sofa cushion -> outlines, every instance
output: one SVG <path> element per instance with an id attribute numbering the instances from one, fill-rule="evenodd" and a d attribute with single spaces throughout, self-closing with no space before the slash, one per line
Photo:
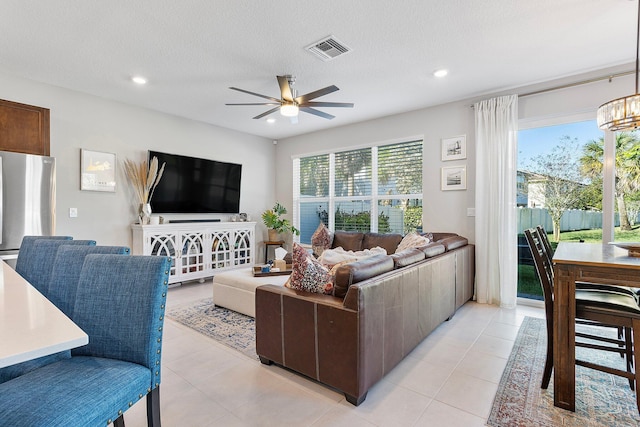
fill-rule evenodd
<path id="1" fill-rule="evenodd" d="M 336 231 L 335 230 L 332 244 L 332 248 L 342 247 L 343 249 L 348 250 L 359 251 L 363 249 L 362 245 L 364 237 L 364 233 L 358 232 Z"/>
<path id="2" fill-rule="evenodd" d="M 290 288 L 303 291 L 325 294 L 332 294 L 334 286 L 334 276 L 327 268 L 322 265 L 301 246 L 294 242 L 293 247 L 293 254 L 292 273 L 284 286 Z"/>
<path id="3" fill-rule="evenodd" d="M 426 235 L 431 234 L 432 238 L 432 241 L 436 241 L 436 242 L 449 237 L 459 236 L 455 233 L 449 232 L 438 232 L 434 233 L 423 233 L 423 235 Z"/>
<path id="4" fill-rule="evenodd" d="M 468 245 L 468 239 L 461 236 L 456 235 L 439 240 L 438 242 L 445 246 L 446 251 L 448 251 L 464 246 Z"/>
<path id="5" fill-rule="evenodd" d="M 370 249 L 376 247 L 381 247 L 385 249 L 387 254 L 391 254 L 395 252 L 399 243 L 401 242 L 403 237 L 399 234 L 389 233 L 384 234 L 378 233 L 366 233 L 364 236 L 362 245 L 363 249 Z"/>
<path id="6" fill-rule="evenodd" d="M 425 254 L 426 258 L 429 258 L 443 253 L 447 251 L 444 245 L 439 242 L 432 242 L 422 247 L 418 248 L 420 250 Z"/>
<path id="7" fill-rule="evenodd" d="M 376 255 L 371 257 L 347 264 L 341 266 L 335 270 L 334 292 L 334 296 L 342 298 L 346 295 L 348 289 L 351 285 L 387 272 L 393 270 L 394 266 L 394 261 L 389 255 Z"/>
<path id="8" fill-rule="evenodd" d="M 331 244 L 333 239 L 333 236 L 323 222 L 320 222 L 318 227 L 311 237 L 311 243 L 313 251 L 316 256 L 320 256 L 325 249 L 331 248 Z"/>
<path id="9" fill-rule="evenodd" d="M 411 232 L 404 236 L 402 240 L 398 245 L 395 252 L 398 253 L 406 249 L 420 247 L 430 243 L 430 239 L 415 232 Z"/>
<path id="10" fill-rule="evenodd" d="M 392 254 L 391 257 L 394 262 L 394 268 L 401 268 L 415 263 L 421 261 L 425 259 L 425 253 L 418 248 L 409 248 L 400 252 Z M 443 249 L 444 252 L 444 246 Z"/>

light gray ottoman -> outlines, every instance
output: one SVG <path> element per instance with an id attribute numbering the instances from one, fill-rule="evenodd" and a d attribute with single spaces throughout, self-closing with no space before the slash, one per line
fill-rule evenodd
<path id="1" fill-rule="evenodd" d="M 261 277 L 253 277 L 252 268 L 243 268 L 216 274 L 213 279 L 213 301 L 214 305 L 224 307 L 255 318 L 255 289 L 259 286 L 267 284 L 279 285 L 282 286 L 288 279 L 290 275 L 277 275 Z"/>

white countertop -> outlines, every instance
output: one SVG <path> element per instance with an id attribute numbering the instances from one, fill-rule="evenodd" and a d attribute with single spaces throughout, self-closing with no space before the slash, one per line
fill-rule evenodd
<path id="1" fill-rule="evenodd" d="M 88 335 L 83 331 L 61 311 L 18 274 L 4 261 L 0 261 L 0 368 L 88 344 Z"/>

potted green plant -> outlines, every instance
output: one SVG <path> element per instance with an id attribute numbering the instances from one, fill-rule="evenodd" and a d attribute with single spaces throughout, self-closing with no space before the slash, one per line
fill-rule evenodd
<path id="1" fill-rule="evenodd" d="M 265 225 L 268 229 L 269 237 L 269 241 L 278 241 L 278 234 L 288 232 L 294 233 L 295 235 L 299 235 L 300 231 L 291 224 L 289 220 L 282 218 L 287 212 L 286 208 L 277 201 L 273 208 L 267 210 L 262 213 L 262 218 Z"/>

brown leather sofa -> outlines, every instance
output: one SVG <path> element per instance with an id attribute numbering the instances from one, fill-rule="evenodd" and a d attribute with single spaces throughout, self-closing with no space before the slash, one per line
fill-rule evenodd
<path id="1" fill-rule="evenodd" d="M 394 367 L 436 327 L 453 316 L 456 310 L 473 296 L 475 274 L 474 245 L 469 245 L 466 238 L 450 233 L 433 233 L 435 241 L 421 248 L 409 249 L 393 255 L 379 255 L 340 267 L 336 273 L 335 296 L 315 294 L 272 285 L 259 286 L 256 291 L 256 351 L 262 363 L 268 364 L 275 363 L 344 392 L 347 401 L 357 406 L 365 400 L 368 390 Z M 381 245 L 382 235 L 359 236 L 337 232 L 333 245 L 355 250 Z M 395 252 L 395 247 L 386 240 L 388 254 Z"/>

